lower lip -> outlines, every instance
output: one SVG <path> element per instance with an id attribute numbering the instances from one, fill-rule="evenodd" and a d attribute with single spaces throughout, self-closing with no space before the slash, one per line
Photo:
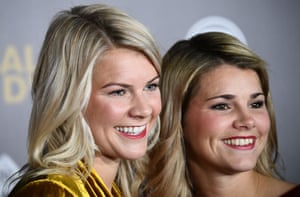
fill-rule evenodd
<path id="1" fill-rule="evenodd" d="M 129 133 L 124 133 L 120 132 L 121 135 L 127 138 L 132 139 L 141 139 L 145 137 L 147 132 L 146 131 L 146 127 L 144 130 L 137 135 L 127 134 Z"/>

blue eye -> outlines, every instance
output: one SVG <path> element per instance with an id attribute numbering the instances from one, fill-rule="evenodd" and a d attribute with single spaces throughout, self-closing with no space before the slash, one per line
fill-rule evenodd
<path id="1" fill-rule="evenodd" d="M 215 105 L 214 105 L 210 108 L 214 110 L 220 110 L 221 111 L 225 110 L 230 109 L 229 105 L 225 103 L 220 103 Z"/>
<path id="2" fill-rule="evenodd" d="M 109 92 L 109 95 L 116 96 L 121 96 L 125 95 L 126 91 L 122 89 L 118 90 L 116 90 Z"/>
<path id="3" fill-rule="evenodd" d="M 145 88 L 145 89 L 150 91 L 154 91 L 159 87 L 158 83 L 150 83 L 152 84 L 148 84 Z"/>

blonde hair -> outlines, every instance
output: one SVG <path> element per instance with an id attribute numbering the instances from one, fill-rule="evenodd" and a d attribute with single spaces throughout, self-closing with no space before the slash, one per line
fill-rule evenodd
<path id="1" fill-rule="evenodd" d="M 128 48 L 144 54 L 152 63 L 159 75 L 161 58 L 155 41 L 144 25 L 120 10 L 101 4 L 92 4 L 94 5 L 77 6 L 65 11 L 59 12 L 52 21 L 47 32 L 39 57 L 33 78 L 32 89 L 33 104 L 30 121 L 28 137 L 28 162 L 25 173 L 21 178 L 20 186 L 32 178 L 42 175 L 50 174 L 65 173 L 67 168 L 69 173 L 76 173 L 81 176 L 86 176 L 77 168 L 78 161 L 83 161 L 89 173 L 92 167 L 94 155 L 97 150 L 89 127 L 83 116 L 90 97 L 92 76 L 95 64 L 107 50 L 114 48 Z M 116 179 L 124 196 L 137 196 L 137 190 L 143 179 L 147 158 L 147 155 L 136 161 L 122 161 Z M 158 138 L 159 132 L 153 130 L 149 138 L 149 149 L 153 147 Z"/>
<path id="2" fill-rule="evenodd" d="M 189 40 L 181 40 L 174 44 L 167 52 L 163 59 L 162 68 L 161 86 L 162 104 L 160 141 L 151 154 L 150 166 L 154 167 L 150 170 L 148 184 L 145 189 L 150 193 L 150 196 L 192 196 L 193 186 L 190 179 L 186 158 L 183 135 L 183 128 L 182 124 L 187 104 L 197 91 L 201 91 L 201 87 L 198 86 L 201 76 L 210 70 L 214 69 L 224 63 L 244 69 L 251 69 L 255 71 L 260 79 L 262 88 L 266 98 L 267 109 L 269 113 L 271 121 L 271 127 L 267 142 L 258 160 L 255 170 L 258 172 L 268 176 L 279 177 L 275 164 L 278 156 L 278 149 L 275 119 L 269 85 L 269 81 L 265 62 L 247 47 L 234 37 L 223 33 L 211 32 L 197 35 Z M 160 166 L 156 168 L 154 166 Z"/>

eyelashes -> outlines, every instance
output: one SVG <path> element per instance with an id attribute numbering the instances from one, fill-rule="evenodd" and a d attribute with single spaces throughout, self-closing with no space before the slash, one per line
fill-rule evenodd
<path id="1" fill-rule="evenodd" d="M 109 92 L 108 91 L 108 95 L 113 96 L 123 96 L 125 95 L 130 91 L 129 88 L 118 88 L 120 89 L 113 90 Z M 144 88 L 145 92 L 146 91 L 152 92 L 155 91 L 159 89 L 159 83 L 151 83 L 147 85 Z"/>
<path id="2" fill-rule="evenodd" d="M 232 105 L 228 103 L 224 103 L 226 102 L 222 103 L 218 103 L 211 106 L 210 109 L 215 110 L 221 111 L 230 110 L 232 107 Z M 265 101 L 263 100 L 259 100 L 261 101 L 257 101 L 250 103 L 249 107 L 255 109 L 259 109 L 265 106 Z"/>
<path id="3" fill-rule="evenodd" d="M 264 105 L 265 107 L 265 101 L 258 101 L 251 104 L 252 109 L 253 108 L 258 109 L 263 107 Z"/>
<path id="4" fill-rule="evenodd" d="M 230 109 L 229 104 L 223 103 L 220 103 L 216 104 L 210 107 L 211 109 L 216 110 L 224 111 L 225 110 Z"/>
<path id="5" fill-rule="evenodd" d="M 152 83 L 148 85 L 145 87 L 145 90 L 154 91 L 159 88 L 159 83 Z"/>
<path id="6" fill-rule="evenodd" d="M 121 96 L 125 95 L 126 91 L 125 89 L 117 89 L 119 90 L 110 91 L 108 94 L 108 95 L 113 96 Z"/>

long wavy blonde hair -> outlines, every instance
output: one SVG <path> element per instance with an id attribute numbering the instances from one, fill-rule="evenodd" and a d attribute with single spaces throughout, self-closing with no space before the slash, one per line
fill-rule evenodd
<path id="1" fill-rule="evenodd" d="M 91 92 L 92 75 L 96 62 L 108 50 L 119 47 L 132 49 L 144 54 L 152 63 L 159 75 L 160 73 L 161 58 L 154 39 L 145 26 L 130 16 L 119 10 L 106 5 L 98 4 L 78 6 L 59 12 L 52 21 L 47 32 L 39 57 L 32 82 L 32 96 L 33 102 L 28 135 L 28 161 L 23 170 L 24 174 L 18 178 L 22 180 L 17 184 L 17 188 L 31 179 L 40 175 L 64 173 L 76 173 L 83 178 L 86 174 L 78 170 L 78 161 L 83 161 L 88 172 L 92 169 L 94 154 L 98 150 L 95 144 L 89 127 L 83 116 L 88 103 Z M 137 196 L 138 187 L 141 183 L 146 169 L 147 155 L 135 161 L 122 161 L 116 179 L 125 197 Z M 158 138 L 159 132 L 153 130 L 149 137 L 148 149 L 152 148 Z"/>
<path id="2" fill-rule="evenodd" d="M 191 182 L 187 165 L 185 150 L 184 145 L 182 120 L 185 114 L 186 106 L 197 91 L 201 91 L 198 86 L 200 77 L 210 70 L 215 68 L 225 63 L 244 69 L 250 69 L 255 71 L 260 78 L 261 84 L 266 100 L 267 109 L 269 113 L 271 121 L 271 127 L 267 142 L 260 156 L 256 165 L 255 170 L 265 175 L 279 178 L 275 164 L 278 154 L 277 138 L 275 120 L 269 85 L 269 81 L 265 62 L 245 45 L 235 38 L 223 33 L 211 32 L 197 35 L 189 40 L 181 40 L 174 44 L 167 52 L 163 58 L 162 68 L 161 85 L 162 104 L 160 141 L 151 154 L 150 167 L 148 182 L 145 189 L 149 196 L 180 197 L 192 196 L 193 186 Z"/>

